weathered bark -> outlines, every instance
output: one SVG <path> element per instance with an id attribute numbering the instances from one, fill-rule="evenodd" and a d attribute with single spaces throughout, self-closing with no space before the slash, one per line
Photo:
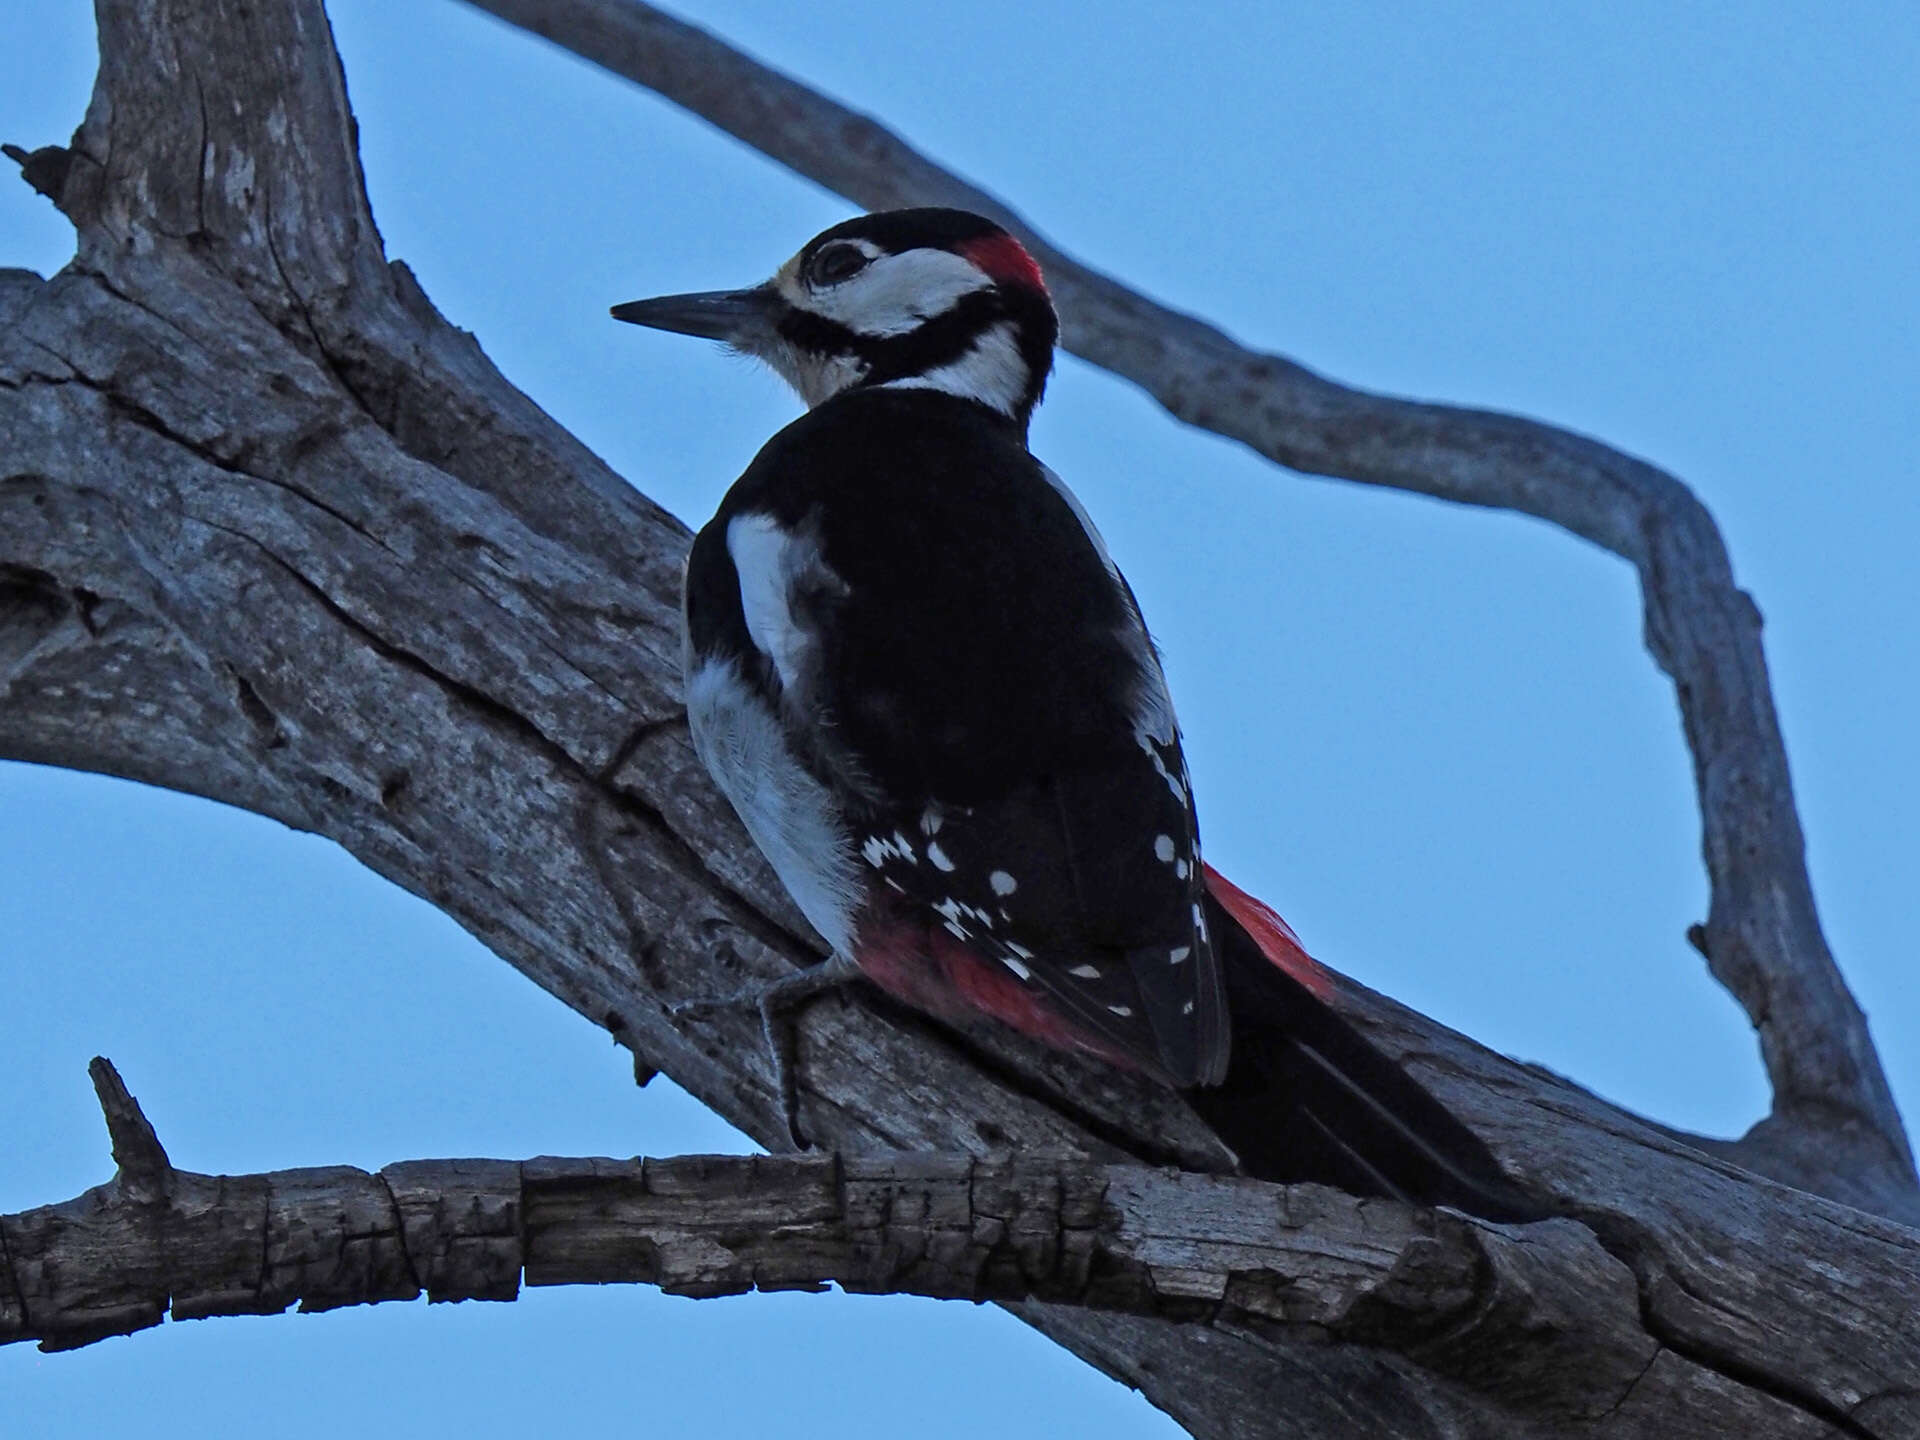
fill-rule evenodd
<path id="1" fill-rule="evenodd" d="M 822 1288 L 979 1301 L 1040 1299 L 1124 1313 L 1251 1327 L 1310 1326 L 1399 1348 L 1441 1331 L 1503 1331 L 1505 1340 L 1462 1347 L 1493 1374 L 1509 1359 L 1538 1363 L 1524 1332 L 1549 1301 L 1566 1312 L 1554 1329 L 1590 1307 L 1605 1325 L 1608 1308 L 1573 1303 L 1597 1283 L 1631 1309 L 1632 1284 L 1583 1229 L 1561 1220 L 1568 1248 L 1533 1247 L 1452 1214 L 1376 1204 L 1324 1189 L 1067 1159 L 983 1160 L 960 1154 L 882 1152 L 847 1156 L 415 1161 L 368 1173 L 344 1166 L 214 1178 L 177 1170 L 109 1061 L 90 1066 L 114 1144 L 116 1178 L 72 1201 L 2 1218 L 13 1302 L 0 1317 L 0 1342 L 32 1338 L 56 1350 L 159 1323 L 161 1317 L 326 1309 L 393 1299 L 512 1299 L 526 1285 L 638 1282 L 701 1298 L 759 1290 Z M 1647 1340 L 1593 1390 L 1635 1378 L 1652 1352 Z M 1523 1279 L 1530 1291 L 1503 1305 L 1490 1297 Z"/>
<path id="2" fill-rule="evenodd" d="M 690 756 L 677 695 L 677 582 L 686 534 L 514 390 L 384 254 L 361 187 L 342 81 L 318 0 L 100 0 L 102 68 L 92 107 L 72 146 L 34 164 L 80 234 L 76 262 L 54 279 L 0 271 L 0 755 L 112 773 L 217 798 L 323 834 L 458 920 L 494 950 L 757 1138 L 778 1148 L 784 1131 L 753 1022 L 726 1012 L 675 1019 L 667 1002 L 810 959 L 811 938 Z M 1243 1305 L 1185 1321 L 1091 1309 L 1040 1290 L 1018 1312 L 1205 1435 L 1902 1435 L 1920 1425 L 1920 1239 L 1900 1225 L 1768 1181 L 1352 986 L 1342 993 L 1353 1018 L 1486 1136 L 1518 1179 L 1568 1218 L 1509 1232 L 1320 1197 L 1302 1244 L 1334 1246 L 1360 1222 L 1401 1240 L 1355 1322 L 1252 1324 Z M 993 1035 L 957 1034 L 851 994 L 813 1005 L 800 1025 L 803 1120 L 856 1170 L 876 1151 L 974 1156 L 1010 1175 L 1041 1155 L 1108 1188 L 1129 1158 L 1218 1169 L 1225 1158 L 1179 1104 L 1151 1087 Z M 1858 1135 L 1885 1137 L 1853 1107 L 1831 1148 L 1795 1121 L 1806 1183 L 1910 1219 L 1917 1212 L 1887 1143 L 1868 1164 Z M 1206 1193 L 1205 1240 L 1279 1246 L 1268 1188 L 1145 1178 L 1154 1235 L 1192 1234 L 1183 1197 Z M 1433 1264 L 1473 1261 L 1476 1310 L 1420 1331 L 1415 1237 L 1444 1236 Z M 290 1291 L 212 1271 L 169 1291 L 177 1314 L 230 1294 L 265 1302 Z M 39 1334 L 19 1268 L 25 1216 L 0 1219 L 18 1325 Z M 258 1186 L 182 1190 L 257 1216 Z M 452 1176 L 419 1179 L 421 1204 L 466 1193 Z M 1518 1347 L 1493 1373 L 1478 1369 L 1496 1332 Z M 131 1230 L 117 1264 L 137 1272 L 148 1242 Z"/>
<path id="3" fill-rule="evenodd" d="M 1245 1346 L 1347 1347 L 1345 1381 L 1356 1358 L 1374 1361 L 1387 1389 L 1345 1393 L 1348 1426 L 1397 1435 L 1404 1412 L 1388 1356 L 1418 1368 L 1430 1411 L 1487 1402 L 1582 1433 L 1642 1433 L 1640 1417 L 1707 1412 L 1744 1433 L 1819 1435 L 1823 1427 L 1778 1399 L 1733 1389 L 1711 1367 L 1669 1353 L 1641 1327 L 1635 1277 L 1580 1223 L 1561 1219 L 1517 1229 L 1300 1186 L 1066 1159 L 981 1160 L 964 1154 L 880 1153 L 845 1156 L 411 1161 L 370 1174 L 345 1165 L 219 1178 L 176 1170 L 111 1064 L 92 1063 L 119 1170 L 112 1181 L 66 1203 L 1 1217 L 0 1342 L 36 1338 L 46 1350 L 69 1349 L 178 1318 L 320 1310 L 394 1300 L 512 1300 L 524 1284 L 646 1283 L 693 1298 L 838 1285 L 850 1292 L 1050 1304 L 1154 1319 L 1239 1337 Z"/>

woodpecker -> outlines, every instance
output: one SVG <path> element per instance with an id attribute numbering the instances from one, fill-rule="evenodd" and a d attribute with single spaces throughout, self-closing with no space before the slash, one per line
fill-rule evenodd
<path id="1" fill-rule="evenodd" d="M 763 991 L 763 1005 L 857 973 L 917 1009 L 954 1022 L 991 1018 L 1044 1043 L 1147 1074 L 1182 1091 L 1251 1173 L 1517 1218 L 1527 1208 L 1480 1140 L 1330 1007 L 1328 980 L 1282 920 L 1203 863 L 1193 792 L 1167 683 L 1136 599 L 1083 505 L 1027 447 L 1029 424 L 1052 367 L 1058 324 L 1039 266 L 1014 236 L 986 218 L 949 208 L 874 213 L 830 227 L 754 288 L 653 298 L 613 307 L 616 320 L 714 340 L 771 365 L 809 409 L 765 444 L 693 542 L 685 575 L 685 697 L 695 749 L 833 959 Z"/>

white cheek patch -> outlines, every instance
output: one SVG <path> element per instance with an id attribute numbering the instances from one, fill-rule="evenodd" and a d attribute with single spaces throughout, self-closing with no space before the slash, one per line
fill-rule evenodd
<path id="1" fill-rule="evenodd" d="M 905 334 L 949 309 L 966 295 L 992 287 L 992 279 L 963 257 L 938 249 L 918 249 L 895 255 L 883 255 L 844 283 L 792 297 L 803 308 L 867 337 L 886 338 Z"/>
<path id="2" fill-rule="evenodd" d="M 1011 417 L 1028 390 L 1029 373 L 1025 357 L 1020 351 L 1011 323 L 1003 321 L 988 328 L 959 359 L 920 374 L 885 383 L 880 388 L 931 389 L 977 401 Z"/>

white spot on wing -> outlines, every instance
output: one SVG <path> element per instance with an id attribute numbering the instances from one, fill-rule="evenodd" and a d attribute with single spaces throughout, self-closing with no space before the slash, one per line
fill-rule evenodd
<path id="1" fill-rule="evenodd" d="M 899 858 L 913 864 L 915 856 L 911 846 L 897 830 L 891 838 L 875 835 L 869 835 L 862 845 L 862 853 L 868 862 L 877 868 L 883 866 L 889 858 Z"/>
<path id="2" fill-rule="evenodd" d="M 1131 1017 L 1133 1013 L 1132 1008 L 1124 1005 L 1111 1005 L 1106 1007 L 1110 1013 L 1123 1018 Z"/>
<path id="3" fill-rule="evenodd" d="M 927 846 L 927 855 L 930 862 L 938 869 L 944 872 L 952 872 L 955 868 L 954 864 L 937 842 L 930 841 Z"/>
<path id="4" fill-rule="evenodd" d="M 1009 956 L 1002 956 L 1004 965 L 1023 981 L 1031 980 L 1031 972 L 1028 967 L 1019 961 Z"/>
<path id="5" fill-rule="evenodd" d="M 1156 837 L 1154 844 L 1156 858 L 1165 863 L 1172 863 L 1175 858 L 1175 848 L 1172 836 L 1165 834 L 1161 834 Z"/>
<path id="6" fill-rule="evenodd" d="M 1007 871 L 996 870 L 991 873 L 989 877 L 990 886 L 996 895 L 1005 896 L 1013 894 L 1017 888 L 1017 883 Z"/>
<path id="7" fill-rule="evenodd" d="M 1187 803 L 1188 789 L 1184 779 L 1184 762 L 1181 776 L 1176 776 L 1167 765 L 1161 749 L 1177 743 L 1177 734 L 1174 730 L 1170 702 L 1161 710 L 1143 700 L 1145 718 L 1137 720 L 1136 740 L 1176 800 L 1183 805 Z M 1162 723 L 1173 738 L 1162 738 L 1153 727 Z M 1164 687 L 1160 693 L 1164 700 Z"/>
<path id="8" fill-rule="evenodd" d="M 1172 949 L 1169 954 L 1169 963 L 1177 965 L 1186 961 L 1191 956 L 1191 947 L 1183 945 Z"/>
<path id="9" fill-rule="evenodd" d="M 1090 964 L 1082 964 L 1071 968 L 1068 972 L 1072 977 L 1084 980 L 1096 980 L 1102 977 L 1098 968 Z"/>
<path id="10" fill-rule="evenodd" d="M 992 929 L 993 919 L 989 912 L 948 896 L 931 908 L 949 922 L 958 923 L 964 920 L 970 920 Z"/>

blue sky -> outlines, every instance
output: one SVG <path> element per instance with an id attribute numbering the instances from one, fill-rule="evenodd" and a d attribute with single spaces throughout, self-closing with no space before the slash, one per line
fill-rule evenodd
<path id="1" fill-rule="evenodd" d="M 1353 384 L 1527 413 L 1594 435 L 1680 473 L 1714 510 L 1759 604 L 1828 936 L 1873 1025 L 1906 1113 L 1920 1116 L 1920 990 L 1911 979 L 1920 723 L 1920 493 L 1913 446 L 1920 376 L 1920 15 L 1905 7 L 1437 4 L 1155 6 L 792 4 L 733 0 L 688 15 L 870 114 L 1015 205 L 1060 244 L 1154 295 Z M 1080 491 L 1133 582 L 1168 657 L 1214 862 L 1283 911 L 1324 959 L 1486 1041 L 1674 1125 L 1737 1134 L 1767 1103 L 1750 1030 L 1682 939 L 1706 905 L 1689 771 L 1670 689 L 1640 648 L 1637 592 L 1627 566 L 1537 522 L 1289 475 L 1224 442 L 1177 428 L 1129 387 L 1065 360 L 1034 429 L 1034 447 Z M 664 1079 L 639 1092 L 605 1036 L 328 843 L 199 801 L 109 781 L 0 764 L 0 969 L 12 1000 L 0 1118 L 0 1212 L 72 1196 L 110 1169 L 83 1067 L 94 1052 L 115 1057 L 180 1165 L 212 1172 L 457 1154 L 660 1153 L 744 1147 Z M 771 379 L 692 342 L 610 324 L 611 301 L 755 280 L 848 207 L 645 94 L 447 0 L 332 6 L 386 243 L 516 382 L 646 491 L 695 524 L 794 404 Z M 0 1350 L 0 1386 L 19 1434 L 77 1438 L 142 1424 L 155 1434 L 318 1436 L 358 1419 L 398 1432 L 496 1434 L 609 1421 L 717 1435 L 973 1435 L 987 1412 L 1004 1436 L 1173 1433 L 1152 1409 L 991 1309 L 834 1296 L 686 1302 L 628 1288 L 534 1293 L 513 1306 L 407 1307 L 175 1325 L 64 1357 Z M 94 65 L 89 13 L 65 0 L 0 11 L 0 140 L 60 142 L 84 110 Z M 0 263 L 53 272 L 71 253 L 66 223 L 22 185 L 0 185 Z"/>

